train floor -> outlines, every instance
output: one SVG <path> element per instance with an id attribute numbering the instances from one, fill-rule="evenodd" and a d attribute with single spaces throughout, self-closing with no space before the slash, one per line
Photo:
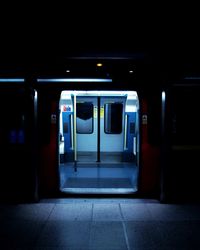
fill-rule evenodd
<path id="1" fill-rule="evenodd" d="M 60 164 L 60 187 L 63 192 L 81 193 L 133 193 L 137 191 L 138 181 L 138 168 L 135 164 L 131 163 L 95 163 L 77 162 L 76 165 L 74 163 L 70 163 Z"/>

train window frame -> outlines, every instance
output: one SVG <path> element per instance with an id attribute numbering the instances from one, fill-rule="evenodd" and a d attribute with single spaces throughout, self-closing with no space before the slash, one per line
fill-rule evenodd
<path id="1" fill-rule="evenodd" d="M 91 132 L 86 133 L 87 132 L 82 132 L 78 131 L 77 126 L 76 127 L 76 133 L 78 134 L 82 134 L 82 135 L 86 134 L 85 135 L 89 134 L 93 134 L 94 130 L 94 104 L 91 102 L 86 102 L 88 101 L 84 102 L 86 101 L 82 102 L 78 102 L 77 104 L 90 103 L 92 107 L 92 117 L 91 115 L 92 121 Z M 77 122 L 77 118 L 79 118 L 76 113 L 76 124 Z"/>
<path id="2" fill-rule="evenodd" d="M 105 134 L 116 135 L 120 135 L 122 133 L 123 129 L 123 103 L 121 102 L 114 102 L 110 103 L 112 102 L 106 102 L 108 103 L 104 103 L 104 132 Z M 122 106 L 121 113 L 121 131 L 117 133 L 115 132 L 110 132 L 106 131 L 106 126 L 107 128 L 106 124 L 106 120 L 107 121 L 106 117 L 105 113 L 106 114 L 105 110 L 106 110 L 105 106 L 109 104 L 112 104 L 110 105 L 116 104 L 120 104 Z"/>

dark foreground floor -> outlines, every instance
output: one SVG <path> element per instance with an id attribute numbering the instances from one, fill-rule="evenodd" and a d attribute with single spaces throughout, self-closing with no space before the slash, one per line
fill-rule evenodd
<path id="1" fill-rule="evenodd" d="M 0 249 L 29 249 L 62 250 L 66 249 L 73 250 L 98 250 L 102 249 L 107 250 L 130 250 L 134 249 L 138 250 L 147 249 L 167 249 L 171 250 L 176 249 L 200 249 L 200 205 L 190 205 L 186 204 L 182 205 L 161 204 L 153 200 L 125 199 L 73 199 L 69 199 L 47 200 L 43 200 L 36 204 L 0 205 Z"/>

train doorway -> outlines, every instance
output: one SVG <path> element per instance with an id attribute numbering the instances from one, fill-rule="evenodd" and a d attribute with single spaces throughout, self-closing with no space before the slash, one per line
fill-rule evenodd
<path id="1" fill-rule="evenodd" d="M 137 92 L 133 91 L 77 91 L 62 91 L 59 104 L 60 117 L 59 122 L 59 170 L 60 188 L 61 192 L 69 193 L 98 194 L 123 194 L 134 193 L 138 191 L 139 161 L 139 143 L 140 139 L 139 134 L 139 102 Z"/>

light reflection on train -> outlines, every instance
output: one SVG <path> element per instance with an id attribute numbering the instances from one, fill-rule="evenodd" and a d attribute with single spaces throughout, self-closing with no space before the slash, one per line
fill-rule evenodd
<path id="1" fill-rule="evenodd" d="M 81 193 L 134 193 L 138 191 L 139 159 L 139 102 L 137 92 L 133 91 L 62 91 L 60 99 L 60 131 L 59 156 L 60 190 L 64 192 Z"/>

